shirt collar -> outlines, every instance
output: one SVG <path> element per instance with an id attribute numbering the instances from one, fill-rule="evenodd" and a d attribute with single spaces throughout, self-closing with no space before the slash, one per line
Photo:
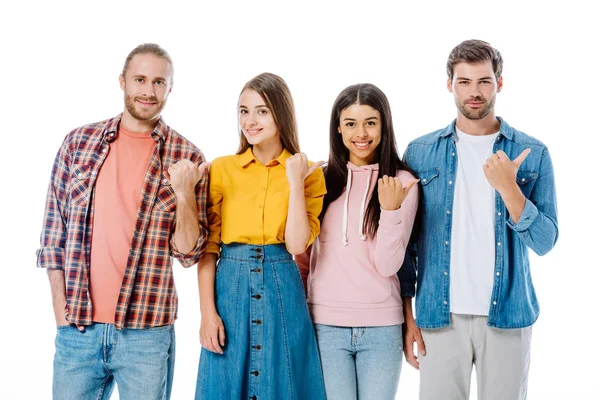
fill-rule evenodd
<path id="1" fill-rule="evenodd" d="M 239 155 L 239 160 L 240 166 L 244 168 L 254 161 L 258 161 L 252 152 L 252 148 L 250 146 L 245 152 Z M 275 165 L 280 164 L 285 168 L 287 159 L 291 157 L 291 153 L 285 148 L 282 152 L 277 158 L 270 162 L 267 166 L 271 166 Z"/>
<path id="2" fill-rule="evenodd" d="M 117 116 L 109 121 L 102 137 L 109 142 L 113 141 L 115 139 L 118 132 L 118 128 L 123 114 L 122 113 Z M 164 121 L 162 117 L 160 117 L 158 122 L 155 127 L 151 135 L 155 141 L 165 141 L 168 135 L 169 128 Z"/>
<path id="3" fill-rule="evenodd" d="M 512 141 L 514 134 L 512 128 L 500 117 L 495 117 L 500 123 L 500 127 L 499 134 Z M 445 138 L 451 135 L 455 135 L 455 129 L 456 119 L 454 119 L 450 125 L 449 125 L 440 132 L 440 137 Z"/>

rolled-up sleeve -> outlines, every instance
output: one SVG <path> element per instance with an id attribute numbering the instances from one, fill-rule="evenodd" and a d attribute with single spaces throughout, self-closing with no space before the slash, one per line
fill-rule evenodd
<path id="1" fill-rule="evenodd" d="M 36 251 L 37 259 L 36 266 L 41 268 L 62 270 L 64 268 L 65 256 L 65 249 L 67 232 L 68 210 L 68 196 L 70 156 L 68 150 L 69 145 L 67 139 L 65 139 L 55 158 L 47 193 L 43 225 L 40 240 L 40 248 Z"/>
<path id="2" fill-rule="evenodd" d="M 319 216 L 322 210 L 324 196 L 326 193 L 326 189 L 324 175 L 322 168 L 317 168 L 305 181 L 305 198 L 307 214 L 309 220 L 310 230 L 310 235 L 306 247 L 308 249 L 320 232 L 320 225 Z"/>
<path id="3" fill-rule="evenodd" d="M 178 260 L 186 268 L 196 264 L 207 249 L 207 243 L 209 235 L 209 227 L 207 215 L 207 202 L 209 187 L 209 174 L 205 172 L 195 188 L 196 203 L 198 211 L 199 231 L 199 236 L 196 244 L 194 248 L 186 254 L 179 252 L 175 244 L 174 235 L 171 235 L 170 244 L 172 256 Z M 198 159 L 191 161 L 198 163 L 204 162 L 204 158 L 201 154 Z"/>
<path id="4" fill-rule="evenodd" d="M 523 243 L 534 251 L 537 255 L 543 255 L 549 252 L 554 246 L 558 238 L 557 205 L 553 168 L 551 159 L 547 149 L 545 149 L 540 163 L 539 176 L 535 183 L 529 199 L 527 199 L 524 209 L 519 219 L 516 223 L 510 217 L 507 221 L 507 224 L 519 237 Z"/>

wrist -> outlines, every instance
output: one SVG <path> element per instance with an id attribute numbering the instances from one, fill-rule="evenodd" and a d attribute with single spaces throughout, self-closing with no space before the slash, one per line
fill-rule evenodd
<path id="1" fill-rule="evenodd" d="M 304 192 L 304 186 L 302 182 L 290 182 L 289 185 L 290 189 L 290 193 L 299 192 L 305 193 Z"/>
<path id="2" fill-rule="evenodd" d="M 522 197 L 524 197 L 519 187 L 515 181 L 512 185 L 508 186 L 500 191 L 501 190 L 498 191 L 504 202 L 507 203 L 517 200 Z"/>
<path id="3" fill-rule="evenodd" d="M 183 201 L 187 200 L 191 198 L 195 198 L 195 190 L 194 192 L 195 187 L 191 187 L 177 188 L 173 187 L 174 192 L 176 197 L 178 201 Z"/>

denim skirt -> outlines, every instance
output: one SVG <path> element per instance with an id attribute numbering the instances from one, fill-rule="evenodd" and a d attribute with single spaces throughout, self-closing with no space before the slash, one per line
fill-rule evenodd
<path id="1" fill-rule="evenodd" d="M 226 341 L 223 355 L 201 350 L 195 399 L 221 400 L 226 399 L 306 399 L 317 400 L 326 398 L 322 372 L 314 329 L 306 302 L 304 289 L 299 271 L 292 257 L 283 244 L 272 245 L 222 244 L 220 259 L 217 266 L 215 288 L 216 307 L 225 327 Z"/>

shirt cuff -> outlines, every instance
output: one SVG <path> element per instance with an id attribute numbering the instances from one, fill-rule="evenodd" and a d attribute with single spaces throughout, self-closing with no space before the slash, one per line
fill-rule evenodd
<path id="1" fill-rule="evenodd" d="M 36 251 L 37 259 L 36 264 L 38 268 L 54 269 L 59 270 L 63 270 L 65 254 L 65 249 L 60 247 L 42 247 Z"/>
<path id="2" fill-rule="evenodd" d="M 517 223 L 516 224 L 510 216 L 507 222 L 508 226 L 515 231 L 520 232 L 526 231 L 537 217 L 539 212 L 536 206 L 528 199 L 526 199 L 526 203 L 523 211 Z"/>
<path id="3" fill-rule="evenodd" d="M 199 260 L 203 252 L 202 249 L 205 238 L 201 232 L 195 247 L 186 254 L 178 251 L 173 238 L 170 239 L 170 244 L 172 255 L 175 258 L 186 268 L 196 264 Z"/>
<path id="4" fill-rule="evenodd" d="M 218 255 L 216 256 L 220 256 L 220 245 L 217 244 L 213 242 L 209 242 L 207 245 L 206 251 L 204 252 L 209 253 L 213 253 Z"/>
<path id="5" fill-rule="evenodd" d="M 379 226 L 386 226 L 390 227 L 399 225 L 402 221 L 401 207 L 396 210 L 387 210 L 381 209 L 380 217 Z"/>

